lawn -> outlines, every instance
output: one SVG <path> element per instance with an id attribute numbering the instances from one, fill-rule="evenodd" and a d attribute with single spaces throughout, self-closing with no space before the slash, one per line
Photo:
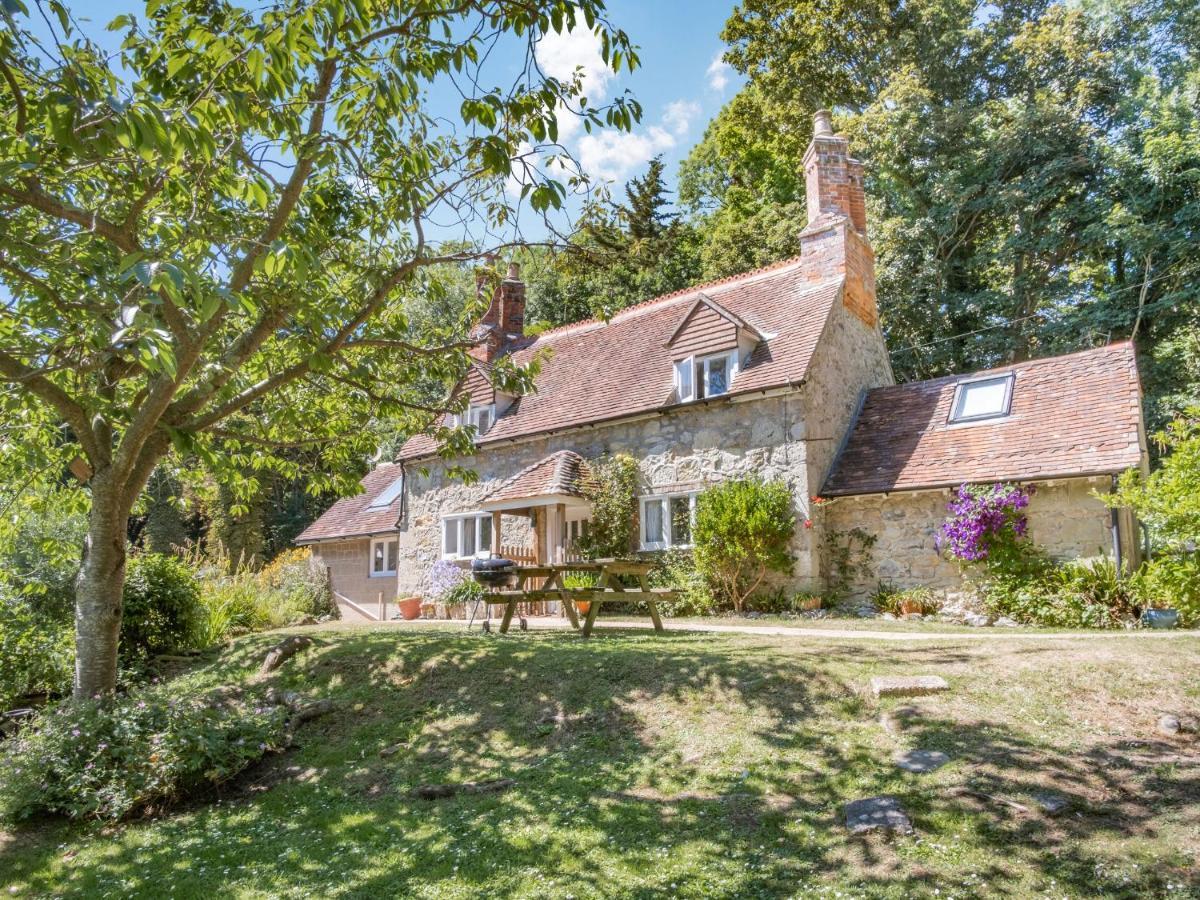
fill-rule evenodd
<path id="1" fill-rule="evenodd" d="M 775 896 L 1191 896 L 1200 891 L 1200 743 L 1155 735 L 1160 713 L 1200 711 L 1200 638 L 1068 638 L 898 643 L 729 634 L 601 632 L 589 642 L 561 631 L 484 637 L 464 634 L 458 629 L 337 629 L 312 632 L 322 643 L 292 660 L 274 677 L 281 686 L 337 700 L 337 712 L 304 726 L 292 751 L 271 758 L 220 792 L 160 816 L 116 825 L 34 825 L 0 836 L 0 888 L 18 895 L 219 897 L 402 896 L 408 897 Z M 913 837 L 850 837 L 840 822 L 845 801 L 883 794 L 899 797 L 917 829 Z M 180 692 L 249 677 L 277 634 L 241 638 L 224 656 L 175 677 Z M 952 691 L 914 700 L 876 702 L 863 689 L 872 674 L 942 674 Z M 417 785 L 498 778 L 516 781 L 509 790 L 424 801 L 411 796 Z M 906 748 L 943 749 L 954 761 L 933 774 L 913 775 L 895 768 L 892 755 Z M 1066 796 L 1072 805 L 1058 818 L 1043 814 L 1033 797 L 1046 789 Z M 896 735 L 881 726 L 880 716 L 903 704 L 920 710 Z"/>

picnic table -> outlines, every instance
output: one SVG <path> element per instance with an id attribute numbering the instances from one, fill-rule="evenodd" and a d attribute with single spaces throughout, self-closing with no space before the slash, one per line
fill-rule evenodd
<path id="1" fill-rule="evenodd" d="M 582 626 L 582 636 L 590 637 L 601 603 L 619 601 L 645 603 L 656 631 L 664 631 L 656 600 L 674 598 L 675 591 L 649 588 L 648 577 L 654 567 L 654 563 L 634 560 L 600 559 L 591 561 L 516 567 L 517 584 L 515 589 L 494 592 L 487 596 L 490 602 L 504 602 L 505 608 L 499 632 L 507 633 L 518 603 L 555 600 L 562 604 L 573 628 L 581 628 L 576 602 L 587 602 L 589 607 Z M 596 585 L 584 588 L 567 588 L 562 585 L 563 574 L 589 572 L 596 573 Z M 627 589 L 621 582 L 622 577 L 635 578 L 640 589 Z M 526 588 L 529 580 L 545 578 L 544 584 L 537 588 Z"/>

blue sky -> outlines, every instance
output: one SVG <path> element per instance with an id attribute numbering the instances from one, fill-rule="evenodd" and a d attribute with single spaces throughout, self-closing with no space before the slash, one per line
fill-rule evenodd
<path id="1" fill-rule="evenodd" d="M 583 66 L 590 100 L 597 101 L 630 89 L 645 109 L 642 123 L 630 134 L 609 133 L 591 136 L 571 133 L 565 143 L 591 175 L 620 183 L 641 171 L 651 156 L 661 152 L 673 182 L 678 163 L 701 137 L 705 125 L 737 88 L 739 76 L 717 59 L 723 47 L 718 35 L 733 6 L 732 0 L 610 0 L 610 20 L 625 30 L 640 48 L 641 67 L 632 74 L 624 71 L 617 77 L 603 67 L 593 35 L 583 33 L 547 38 L 538 58 L 556 74 L 567 75 L 578 65 Z M 141 15 L 143 4 L 132 0 L 91 0 L 69 4 L 77 17 L 91 19 L 90 34 L 114 45 L 120 36 L 103 34 L 103 26 L 123 11 Z M 29 22 L 38 30 L 36 12 Z"/>
<path id="2" fill-rule="evenodd" d="M 609 0 L 609 18 L 616 26 L 624 29 L 639 49 L 641 64 L 637 71 L 615 74 L 602 64 L 597 38 L 582 28 L 568 35 L 549 34 L 538 46 L 537 57 L 546 72 L 566 79 L 579 66 L 583 67 L 585 92 L 594 106 L 629 90 L 643 106 L 643 120 L 629 133 L 606 129 L 587 135 L 571 115 L 560 116 L 560 140 L 591 178 L 613 183 L 615 195 L 626 180 L 643 172 L 651 156 L 663 155 L 669 186 L 674 187 L 678 164 L 701 137 L 707 123 L 736 91 L 742 79 L 719 59 L 723 46 L 718 35 L 733 7 L 733 0 Z M 104 26 L 119 14 L 129 12 L 141 18 L 145 7 L 140 0 L 91 0 L 69 4 L 89 34 L 115 50 L 122 35 L 104 32 Z M 433 89 L 430 104 L 441 114 L 457 120 L 460 97 L 453 91 Z M 542 238 L 544 229 L 523 210 L 518 219 L 526 238 Z M 562 218 L 554 217 L 559 233 L 570 230 L 570 221 L 579 208 L 579 199 L 573 199 Z M 445 238 L 468 237 L 466 233 L 434 226 L 432 234 Z M 27 23 L 37 31 L 45 31 L 31 2 L 31 16 Z M 519 192 L 519 184 L 513 181 L 509 188 Z"/>

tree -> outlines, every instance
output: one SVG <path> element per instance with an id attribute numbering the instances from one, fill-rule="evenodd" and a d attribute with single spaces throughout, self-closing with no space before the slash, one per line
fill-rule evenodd
<path id="1" fill-rule="evenodd" d="M 694 284 L 700 277 L 698 233 L 669 209 L 661 158 L 651 159 L 645 174 L 628 182 L 625 187 L 626 203 L 617 205 L 602 198 L 587 205 L 565 251 L 552 254 L 535 247 L 524 269 L 529 286 L 529 317 L 532 321 L 557 326 L 592 317 L 607 318 L 635 303 Z"/>
<path id="2" fill-rule="evenodd" d="M 747 600 L 761 587 L 769 572 L 790 573 L 793 563 L 789 548 L 795 527 L 791 493 L 784 482 L 746 478 L 727 481 L 703 491 L 697 499 L 693 534 L 694 554 L 697 571 L 713 586 L 715 593 L 741 613 Z"/>
<path id="3" fill-rule="evenodd" d="M 681 169 L 680 196 L 702 229 L 705 275 L 726 274 L 796 253 L 795 223 L 803 222 L 802 162 L 814 109 L 830 105 L 866 166 L 871 240 L 875 248 L 882 319 L 899 378 L 932 377 L 1134 336 L 1143 355 L 1152 423 L 1179 411 L 1200 384 L 1188 354 L 1194 340 L 1200 260 L 1190 249 L 1200 235 L 1200 132 L 1197 117 L 1200 83 L 1194 5 L 1165 0 L 1114 0 L 1085 4 L 1003 2 L 982 7 L 957 0 L 794 2 L 755 0 L 740 5 L 726 24 L 727 60 L 750 77 L 746 86 L 721 112 Z"/>
<path id="4" fill-rule="evenodd" d="M 445 403 L 430 405 L 410 390 L 422 378 L 452 382 L 465 368 L 470 341 L 439 328 L 412 328 L 399 298 L 419 286 L 424 268 L 469 260 L 520 241 L 518 210 L 503 190 L 523 147 L 555 144 L 558 114 L 578 114 L 592 126 L 630 127 L 641 109 L 626 96 L 601 109 L 586 104 L 579 77 L 560 82 L 537 71 L 531 46 L 546 32 L 585 27 L 598 33 L 606 61 L 616 69 L 637 65 L 628 37 L 609 23 L 598 0 L 454 0 L 425 2 L 289 0 L 248 10 L 226 3 L 148 2 L 144 17 L 118 16 L 108 28 L 123 35 L 118 53 L 109 54 L 80 30 L 61 0 L 34 0 L 52 35 L 45 42 L 27 25 L 25 0 L 7 0 L 0 42 L 0 275 L 7 301 L 0 316 L 0 375 L 11 387 L 5 416 L 46 425 L 20 440 L 71 449 L 90 496 L 88 531 L 76 591 L 76 698 L 109 692 L 115 687 L 127 520 L 153 469 L 172 447 L 239 486 L 258 470 L 298 477 L 300 464 L 283 452 L 304 446 L 319 458 L 322 471 L 310 470 L 311 487 L 353 490 L 355 460 L 369 456 L 373 415 L 433 430 L 450 454 L 470 447 L 469 434 L 433 427 Z M 536 171 L 521 192 L 535 215 L 560 207 L 567 188 Z M 432 223 L 459 222 L 479 238 L 469 247 L 442 249 L 426 236 Z M 434 86 L 461 94 L 457 127 L 428 104 Z M 501 365 L 495 378 L 519 390 L 528 375 Z M 506 63 L 489 89 L 491 50 L 500 43 Z M 515 80 L 510 60 L 525 60 Z"/>

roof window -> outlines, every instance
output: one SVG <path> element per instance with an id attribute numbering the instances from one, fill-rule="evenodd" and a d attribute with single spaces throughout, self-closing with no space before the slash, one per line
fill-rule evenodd
<path id="1" fill-rule="evenodd" d="M 700 399 L 719 396 L 728 392 L 739 367 L 738 353 L 733 351 L 700 357 L 691 356 L 675 363 L 675 383 L 676 395 L 679 402 L 688 402 Z"/>
<path id="2" fill-rule="evenodd" d="M 960 381 L 956 387 L 950 418 L 951 423 L 979 421 L 1007 416 L 1010 411 L 1014 376 L 1010 374 Z"/>
<path id="3" fill-rule="evenodd" d="M 395 480 L 369 503 L 368 509 L 381 509 L 389 507 L 403 492 L 404 484 L 404 477 L 403 474 Z"/>

